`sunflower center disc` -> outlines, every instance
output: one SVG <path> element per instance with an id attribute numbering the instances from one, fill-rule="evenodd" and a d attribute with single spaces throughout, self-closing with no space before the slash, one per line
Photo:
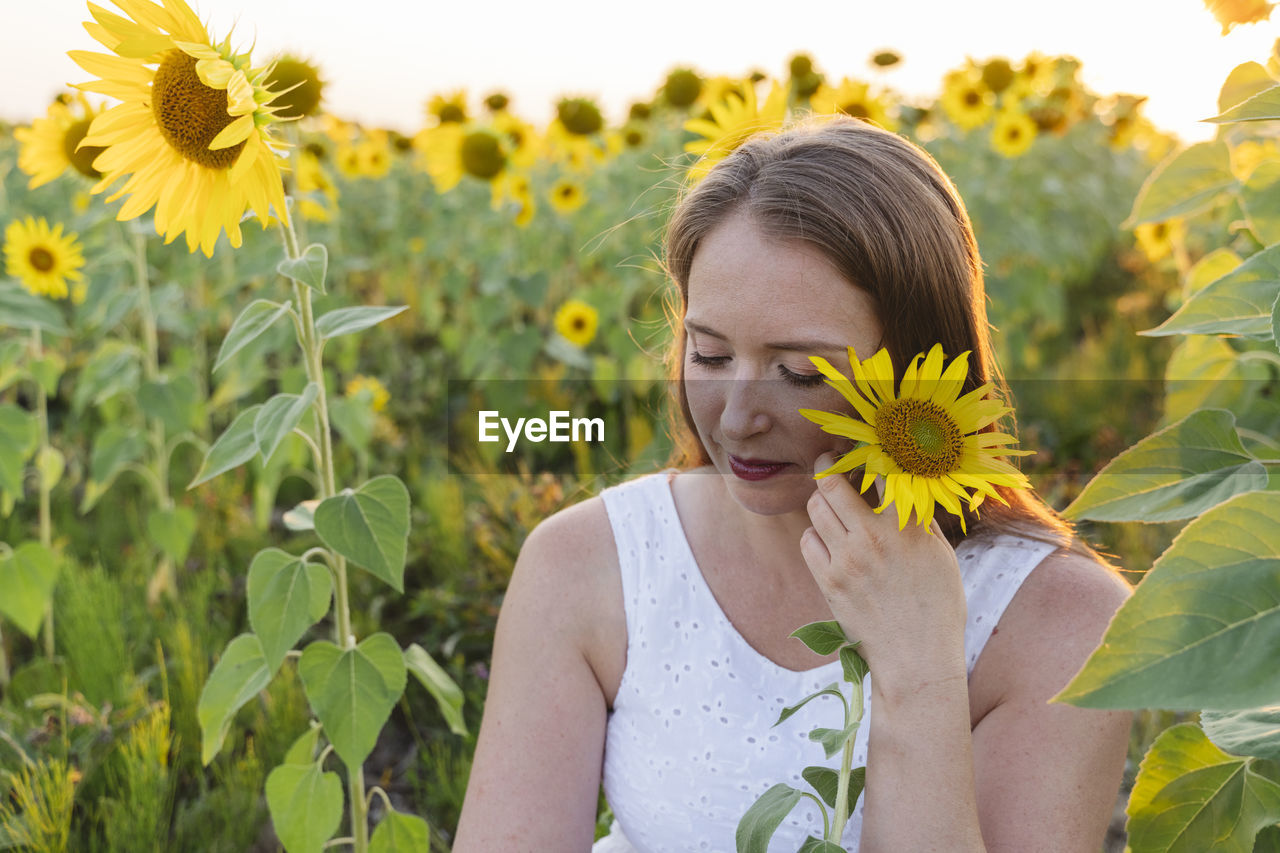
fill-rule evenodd
<path id="1" fill-rule="evenodd" d="M 29 262 L 32 267 L 40 272 L 48 272 L 54 268 L 55 264 L 55 259 L 52 253 L 43 247 L 35 247 L 30 250 L 28 257 Z"/>
<path id="2" fill-rule="evenodd" d="M 840 111 L 851 117 L 858 118 L 870 118 L 870 113 L 863 101 L 855 101 L 841 105 Z"/>
<path id="3" fill-rule="evenodd" d="M 479 130 L 466 135 L 461 146 L 461 158 L 464 169 L 473 176 L 487 180 L 491 179 L 500 173 L 506 164 L 506 157 L 502 150 L 498 139 L 491 134 Z"/>
<path id="4" fill-rule="evenodd" d="M 963 435 L 952 417 L 945 409 L 933 402 L 908 398 L 888 402 L 877 412 L 875 431 L 882 447 L 899 468 L 905 472 L 925 477 L 938 477 L 956 468 L 960 461 L 963 449 Z"/>
<path id="5" fill-rule="evenodd" d="M 211 169 L 228 169 L 234 164 L 245 143 L 210 151 L 209 144 L 221 131 L 235 120 L 228 112 L 227 91 L 205 85 L 195 72 L 196 59 L 179 50 L 172 50 L 165 55 L 156 72 L 152 86 L 152 110 L 158 127 L 165 140 L 186 159 Z"/>
<path id="6" fill-rule="evenodd" d="M 106 149 L 102 147 L 88 146 L 81 148 L 76 148 L 88 132 L 92 119 L 86 118 L 76 122 L 69 127 L 63 137 L 63 145 L 64 153 L 67 159 L 76 170 L 87 177 L 95 179 L 101 178 L 102 174 L 92 166 L 94 159 Z"/>

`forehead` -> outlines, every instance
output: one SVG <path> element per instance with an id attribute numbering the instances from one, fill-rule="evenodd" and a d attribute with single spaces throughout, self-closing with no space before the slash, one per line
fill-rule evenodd
<path id="1" fill-rule="evenodd" d="M 688 319 L 700 322 L 767 326 L 773 329 L 807 329 L 843 340 L 878 329 L 872 297 L 841 274 L 816 246 L 799 240 L 780 240 L 766 235 L 746 214 L 735 213 L 711 230 L 700 242 L 691 264 L 688 283 Z"/>

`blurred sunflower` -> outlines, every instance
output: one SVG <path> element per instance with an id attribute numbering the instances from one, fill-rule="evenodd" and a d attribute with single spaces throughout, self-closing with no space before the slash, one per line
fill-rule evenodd
<path id="1" fill-rule="evenodd" d="M 693 105 L 698 99 L 703 87 L 703 80 L 696 72 L 688 68 L 677 68 L 669 72 L 661 90 L 661 94 L 666 103 L 677 109 L 686 109 Z"/>
<path id="2" fill-rule="evenodd" d="M 949 119 L 961 129 L 968 130 L 984 125 L 995 112 L 995 99 L 993 94 L 983 82 L 981 76 L 971 69 L 947 73 L 944 79 L 944 88 L 941 98 L 943 108 Z"/>
<path id="3" fill-rule="evenodd" d="M 420 152 L 424 166 L 439 193 L 445 193 L 453 189 L 466 175 L 487 182 L 491 185 L 492 204 L 500 204 L 510 159 L 505 136 L 488 127 L 469 127 L 453 123 L 423 130 L 415 138 L 415 146 Z"/>
<path id="4" fill-rule="evenodd" d="M 823 358 L 811 356 L 811 361 L 853 407 L 858 417 L 806 409 L 798 411 L 825 431 L 860 443 L 817 477 L 864 468 L 860 491 L 865 493 L 877 474 L 885 478 L 884 498 L 876 513 L 894 503 L 902 530 L 914 508 L 919 525 L 929 526 L 937 503 L 959 518 L 963 530 L 966 522 L 958 498 L 967 500 L 971 513 L 988 497 L 1007 503 L 994 487 L 1029 488 L 1030 483 L 1020 471 L 998 457 L 1032 453 L 1001 446 L 1017 443 L 1013 435 L 981 430 L 1011 411 L 989 395 L 994 386 L 989 382 L 961 397 L 960 392 L 968 374 L 968 352 L 960 354 L 945 367 L 942 346 L 935 344 L 926 356 L 918 353 L 907 366 L 896 394 L 893 364 L 886 348 L 861 362 L 852 348 L 848 349 L 853 383 Z"/>
<path id="5" fill-rule="evenodd" d="M 233 248 L 241 245 L 240 221 L 249 207 L 264 223 L 274 206 L 276 215 L 287 218 L 280 169 L 269 127 L 275 122 L 274 93 L 265 86 L 269 69 L 252 69 L 249 53 L 235 54 L 228 40 L 216 44 L 185 0 L 166 0 L 163 7 L 147 0 L 119 0 L 118 5 L 136 20 L 130 20 L 89 4 L 95 20 L 84 26 L 111 54 L 69 50 L 69 58 L 100 79 L 76 86 L 83 91 L 95 92 L 123 101 L 95 118 L 81 144 L 106 148 L 92 163 L 105 176 L 91 191 L 99 193 L 126 175 L 131 176 L 107 201 L 131 194 L 116 218 L 130 220 L 155 207 L 155 226 L 168 243 L 184 232 L 190 252 L 198 246 L 211 257 L 220 232 L 224 229 Z"/>
<path id="6" fill-rule="evenodd" d="M 354 377 L 347 384 L 345 388 L 345 396 L 349 398 L 366 397 L 374 413 L 383 412 L 390 398 L 389 392 L 378 378 L 361 374 Z"/>
<path id="7" fill-rule="evenodd" d="M 1025 112 L 1015 109 L 998 111 L 991 133 L 991 142 L 993 149 L 1006 158 L 1016 158 L 1028 151 L 1034 142 L 1038 131 L 1035 123 Z"/>
<path id="8" fill-rule="evenodd" d="M 306 220 L 321 222 L 331 221 L 340 194 L 314 152 L 302 148 L 297 155 L 295 180 L 299 198 L 299 211 Z"/>
<path id="9" fill-rule="evenodd" d="M 686 143 L 685 150 L 701 156 L 689 169 L 687 179 L 691 184 L 699 182 L 715 164 L 727 156 L 753 134 L 765 130 L 778 130 L 786 117 L 787 101 L 787 89 L 775 80 L 764 105 L 758 104 L 754 87 L 747 87 L 743 98 L 732 92 L 724 101 L 711 105 L 711 119 L 692 119 L 684 123 L 684 129 L 699 134 L 704 138 Z"/>
<path id="10" fill-rule="evenodd" d="M 322 99 L 325 82 L 315 64 L 285 53 L 275 61 L 267 78 L 268 87 L 278 93 L 273 103 L 277 109 L 277 115 L 283 119 L 296 119 L 318 114 Z"/>
<path id="11" fill-rule="evenodd" d="M 571 213 L 579 209 L 585 204 L 586 198 L 585 190 L 579 182 L 567 177 L 562 177 L 553 184 L 549 194 L 549 200 L 552 207 L 562 215 Z"/>
<path id="12" fill-rule="evenodd" d="M 71 300 L 76 304 L 82 303 L 86 295 L 86 287 L 81 269 L 84 265 L 82 249 L 74 232 L 63 233 L 62 223 L 51 228 L 45 218 L 35 219 L 29 216 L 22 220 L 14 220 L 6 227 L 5 238 L 6 273 L 19 280 L 28 291 L 35 295 L 45 295 L 57 299 L 66 299 L 68 295 L 67 281 L 72 282 Z"/>
<path id="13" fill-rule="evenodd" d="M 465 90 L 457 90 L 451 93 L 433 95 L 428 102 L 427 109 L 428 115 L 433 118 L 441 125 L 453 123 L 463 124 L 468 121 L 467 95 Z"/>
<path id="14" fill-rule="evenodd" d="M 528 168 L 534 165 L 538 158 L 540 140 L 536 128 L 510 112 L 503 111 L 493 114 L 493 129 L 506 137 L 506 150 L 512 165 L 519 168 Z"/>
<path id="15" fill-rule="evenodd" d="M 94 119 L 104 111 L 102 106 L 93 108 L 83 93 L 76 93 L 75 97 L 66 101 L 56 100 L 51 104 L 44 118 L 35 119 L 30 127 L 19 127 L 13 132 L 20 145 L 18 167 L 31 177 L 28 188 L 33 189 L 51 182 L 69 169 L 97 181 L 103 174 L 93 167 L 93 160 L 104 150 L 99 147 L 78 147 Z"/>
<path id="16" fill-rule="evenodd" d="M 1206 6 L 1222 27 L 1222 35 L 1227 35 L 1236 24 L 1251 24 L 1268 19 L 1275 5 L 1264 0 L 1204 0 Z"/>
<path id="17" fill-rule="evenodd" d="M 1250 173 L 1263 161 L 1280 160 L 1280 145 L 1276 140 L 1270 139 L 1261 140 L 1252 139 L 1242 141 L 1230 149 L 1230 160 L 1232 173 L 1240 181 L 1246 181 Z"/>
<path id="18" fill-rule="evenodd" d="M 355 152 L 358 171 L 361 177 L 377 179 L 386 176 L 390 169 L 392 160 L 390 142 L 388 135 L 385 131 L 377 130 L 371 132 L 355 146 Z"/>
<path id="19" fill-rule="evenodd" d="M 888 130 L 896 130 L 896 123 L 889 119 L 887 105 L 882 97 L 871 95 L 869 84 L 844 77 L 838 87 L 833 88 L 824 84 L 817 89 L 810 99 L 810 104 L 814 111 L 821 114 L 834 114 L 838 113 L 870 121 Z"/>
<path id="20" fill-rule="evenodd" d="M 1139 247 L 1151 263 L 1156 263 L 1171 254 L 1176 243 L 1181 243 L 1186 233 L 1186 224 L 1182 218 L 1175 218 L 1166 221 L 1142 224 L 1135 227 L 1134 232 L 1135 239 Z"/>
<path id="21" fill-rule="evenodd" d="M 600 134 L 604 127 L 603 116 L 595 102 L 588 98 L 562 98 L 557 105 L 556 116 L 548 125 L 546 132 L 546 141 L 551 160 L 567 164 L 574 171 L 585 172 L 606 159 L 607 152 Z"/>
<path id="22" fill-rule="evenodd" d="M 555 316 L 554 321 L 557 332 L 571 343 L 580 348 L 587 346 L 594 339 L 598 325 L 598 313 L 594 307 L 580 300 L 570 299 L 559 308 Z"/>
<path id="23" fill-rule="evenodd" d="M 516 207 L 515 223 L 517 227 L 524 228 L 530 224 L 536 212 L 536 207 L 529 177 L 522 173 L 513 175 L 507 184 L 506 196 Z"/>

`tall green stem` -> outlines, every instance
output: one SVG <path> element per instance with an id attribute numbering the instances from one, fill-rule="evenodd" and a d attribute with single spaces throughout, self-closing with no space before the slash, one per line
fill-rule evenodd
<path id="1" fill-rule="evenodd" d="M 147 255 L 147 236 L 139 230 L 133 229 L 133 261 L 136 285 L 138 290 L 144 353 L 143 366 L 144 381 L 156 382 L 160 375 L 157 326 L 150 293 Z M 162 509 L 169 510 L 176 505 L 169 492 L 168 452 L 163 419 L 145 415 L 148 427 L 148 439 L 151 446 L 155 475 L 157 505 Z M 148 585 L 148 599 L 154 603 L 162 593 L 175 593 L 173 566 L 169 555 L 163 552 L 159 555 L 157 568 Z"/>
<path id="2" fill-rule="evenodd" d="M 39 502 L 38 520 L 40 543 L 47 550 L 51 549 L 52 541 L 51 506 L 50 502 L 51 486 L 46 476 L 43 462 L 49 454 L 49 429 L 47 393 L 42 382 L 36 379 L 36 401 L 38 432 L 37 469 Z M 52 600 L 46 606 L 44 618 L 43 639 L 46 658 L 53 659 L 55 652 L 54 619 Z M 33 355 L 36 362 L 43 358 L 42 336 L 39 327 L 33 327 Z"/>
<path id="3" fill-rule="evenodd" d="M 319 423 L 320 468 L 318 472 L 320 485 L 320 499 L 324 500 L 336 494 L 331 432 L 327 408 L 327 392 L 322 360 L 322 343 L 315 328 L 311 288 L 294 281 L 294 294 L 299 307 L 301 340 L 308 380 L 315 383 L 319 389 L 315 405 Z M 358 853 L 364 853 L 368 850 L 367 805 L 362 766 L 348 766 L 348 790 L 353 848 Z M 333 565 L 336 611 L 335 638 L 340 648 L 349 649 L 356 645 L 351 626 L 350 606 L 345 557 L 334 553 Z M 301 256 L 296 235 L 290 221 L 286 220 L 282 228 L 287 258 L 294 261 Z"/>
<path id="4" fill-rule="evenodd" d="M 849 817 L 848 795 L 852 765 L 853 747 L 857 734 L 851 736 L 845 741 L 842 753 L 841 767 L 839 773 L 836 800 L 836 811 L 830 835 L 827 840 L 839 844 Z M 853 693 L 853 701 L 850 706 L 857 722 L 861 721 L 863 715 L 864 697 L 861 683 L 855 683 Z"/>

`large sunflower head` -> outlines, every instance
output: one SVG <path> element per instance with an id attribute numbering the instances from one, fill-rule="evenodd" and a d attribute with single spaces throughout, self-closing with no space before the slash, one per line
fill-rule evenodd
<path id="1" fill-rule="evenodd" d="M 57 299 L 65 299 L 69 296 L 68 281 L 72 282 L 71 299 L 76 304 L 83 302 L 87 294 L 81 268 L 85 265 L 81 247 L 74 232 L 63 233 L 63 227 L 60 223 L 51 228 L 44 218 L 27 217 L 23 220 L 14 220 L 6 227 L 4 248 L 7 274 L 21 281 L 25 288 L 34 295 L 45 295 Z"/>
<path id="2" fill-rule="evenodd" d="M 116 0 L 129 19 L 89 4 L 94 20 L 84 26 L 110 53 L 71 51 L 67 54 L 81 67 L 100 78 L 76 87 L 123 101 L 95 118 L 80 146 L 100 146 L 106 150 L 92 162 L 104 175 L 92 192 L 100 192 L 128 175 L 129 179 L 107 201 L 130 195 L 116 218 L 127 221 L 155 207 L 155 226 L 168 242 L 185 233 L 189 250 L 199 247 L 210 257 L 222 229 L 235 248 L 242 244 L 239 222 L 250 207 L 264 224 L 274 206 L 277 217 L 287 217 L 278 159 L 270 130 L 274 121 L 273 92 L 265 85 L 269 70 L 250 67 L 250 54 L 233 52 L 229 39 L 216 43 L 184 0 L 165 0 L 163 7 L 148 0 Z"/>
<path id="3" fill-rule="evenodd" d="M 849 349 L 852 382 L 823 358 L 812 356 L 811 361 L 855 410 L 857 417 L 801 408 L 800 413 L 829 433 L 851 439 L 859 444 L 817 477 L 847 472 L 861 466 L 864 471 L 860 491 L 865 492 L 878 474 L 886 478 L 882 504 L 875 511 L 882 512 L 891 502 L 897 509 L 900 529 L 905 526 L 914 508 L 919 525 L 929 526 L 937 503 L 959 518 L 963 530 L 966 517 L 958 499 L 967 501 L 969 511 L 974 513 L 987 496 L 1007 504 L 995 487 L 1029 488 L 1027 478 L 999 456 L 1027 455 L 1032 451 L 1009 449 L 1015 437 L 984 429 L 1011 411 L 991 396 L 993 385 L 989 382 L 960 397 L 968 372 L 967 351 L 945 365 L 941 345 L 935 345 L 926 356 L 920 353 L 911 360 L 896 390 L 893 364 L 886 348 L 863 362 Z"/>
<path id="4" fill-rule="evenodd" d="M 93 180 L 100 180 L 103 174 L 93 167 L 93 161 L 103 148 L 90 146 L 79 148 L 94 118 L 103 112 L 103 107 L 93 107 L 81 92 L 74 97 L 55 100 L 50 106 L 45 117 L 34 120 L 30 127 L 18 127 L 13 134 L 21 145 L 18 161 L 19 169 L 31 176 L 28 187 L 33 189 L 48 183 L 70 169 Z"/>

